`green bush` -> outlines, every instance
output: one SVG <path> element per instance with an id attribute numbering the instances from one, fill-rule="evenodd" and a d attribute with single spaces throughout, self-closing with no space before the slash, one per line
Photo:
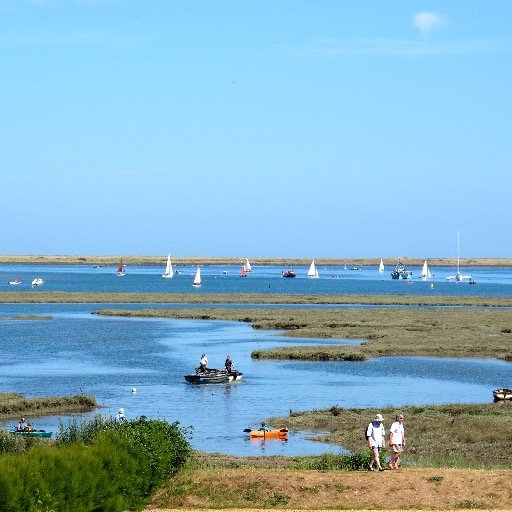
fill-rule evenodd
<path id="1" fill-rule="evenodd" d="M 169 424 L 163 421 L 148 420 L 144 418 L 120 425 L 109 420 L 101 421 L 97 418 L 79 425 L 73 422 L 69 427 L 60 429 L 63 434 L 53 446 L 35 446 L 22 454 L 9 454 L 0 456 L 0 512 L 66 511 L 83 512 L 92 510 L 111 512 L 142 509 L 149 495 L 164 478 L 179 469 L 185 462 L 190 452 L 190 446 L 178 424 Z"/>

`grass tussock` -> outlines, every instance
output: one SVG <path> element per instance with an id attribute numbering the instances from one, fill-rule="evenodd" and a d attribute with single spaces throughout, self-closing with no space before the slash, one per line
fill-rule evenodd
<path id="1" fill-rule="evenodd" d="M 17 393 L 0 393 L 0 420 L 17 419 L 21 415 L 28 417 L 61 414 L 73 412 L 86 412 L 95 409 L 98 405 L 94 397 L 84 395 L 80 395 L 59 397 L 37 397 L 29 398 Z"/>

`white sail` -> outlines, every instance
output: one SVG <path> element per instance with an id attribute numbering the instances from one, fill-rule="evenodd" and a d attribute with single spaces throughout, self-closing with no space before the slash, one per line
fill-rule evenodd
<path id="1" fill-rule="evenodd" d="M 252 269 L 249 261 L 247 257 L 246 260 L 246 265 L 245 263 L 246 271 L 247 272 L 252 272 Z"/>
<path id="2" fill-rule="evenodd" d="M 379 268 L 379 272 L 384 272 L 385 269 L 384 264 L 382 258 L 380 261 Z"/>
<path id="3" fill-rule="evenodd" d="M 170 253 L 169 253 L 167 261 L 166 268 L 164 274 L 162 274 L 162 277 L 167 278 L 172 278 L 173 276 L 173 270 L 171 260 Z"/>
<path id="4" fill-rule="evenodd" d="M 313 260 L 310 266 L 308 273 L 308 278 L 319 278 L 319 274 L 317 268 L 316 270 L 315 261 Z"/>
<path id="5" fill-rule="evenodd" d="M 421 274 L 421 278 L 424 279 L 428 279 L 432 277 L 431 274 L 431 273 L 428 267 L 428 263 L 427 260 L 425 260 L 423 266 Z"/>
<path id="6" fill-rule="evenodd" d="M 200 268 L 198 267 L 196 271 L 193 283 L 193 286 L 201 286 L 201 277 Z"/>

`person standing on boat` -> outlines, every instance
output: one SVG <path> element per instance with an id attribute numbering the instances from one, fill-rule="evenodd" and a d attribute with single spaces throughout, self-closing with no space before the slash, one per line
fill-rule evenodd
<path id="1" fill-rule="evenodd" d="M 390 469 L 395 470 L 399 468 L 400 458 L 404 448 L 406 444 L 405 432 L 403 423 L 404 417 L 402 413 L 398 413 L 395 418 L 395 422 L 391 425 L 389 433 L 389 445 L 393 451 L 393 456 L 391 460 L 388 465 Z"/>
<path id="2" fill-rule="evenodd" d="M 233 362 L 230 355 L 228 355 L 225 361 L 225 368 L 228 373 L 231 373 L 233 368 Z"/>
<path id="3" fill-rule="evenodd" d="M 369 449 L 371 450 L 371 459 L 368 470 L 370 471 L 374 471 L 374 464 L 380 472 L 384 470 L 381 466 L 379 456 L 381 449 L 385 448 L 385 430 L 383 424 L 384 419 L 381 414 L 376 414 L 376 415 L 373 421 L 369 423 L 366 432 L 366 437 Z"/>
<path id="4" fill-rule="evenodd" d="M 201 357 L 200 364 L 199 368 L 201 372 L 205 372 L 207 368 L 208 364 L 208 359 L 205 353 L 203 353 Z"/>

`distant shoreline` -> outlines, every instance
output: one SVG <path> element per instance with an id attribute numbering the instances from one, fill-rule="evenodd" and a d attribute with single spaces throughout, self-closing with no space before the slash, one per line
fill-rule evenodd
<path id="1" fill-rule="evenodd" d="M 72 265 L 95 266 L 117 266 L 121 257 L 127 266 L 165 266 L 167 255 L 160 256 L 88 255 L 0 255 L 0 264 L 41 265 Z M 174 265 L 181 266 L 242 265 L 245 261 L 245 257 L 237 257 L 171 256 Z M 317 267 L 342 267 L 346 265 L 349 270 L 355 267 L 378 267 L 381 258 L 315 258 Z M 307 266 L 311 263 L 312 258 L 293 258 L 249 257 L 252 266 L 280 266 L 284 267 Z M 512 258 L 460 258 L 461 267 L 512 267 Z M 457 258 L 428 258 L 429 266 L 434 267 L 455 267 L 457 263 Z M 402 257 L 401 262 L 407 267 L 417 267 L 423 265 L 424 259 Z M 385 267 L 390 270 L 396 265 L 398 258 L 383 258 Z"/>

